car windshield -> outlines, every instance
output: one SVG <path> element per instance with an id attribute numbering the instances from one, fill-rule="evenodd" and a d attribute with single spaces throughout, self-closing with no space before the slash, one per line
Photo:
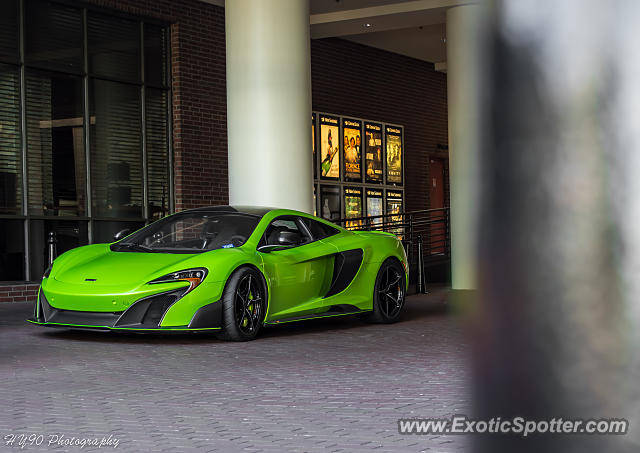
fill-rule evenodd
<path id="1" fill-rule="evenodd" d="M 255 228 L 260 220 L 257 216 L 239 213 L 205 212 L 197 211 L 177 214 L 160 220 L 140 230 L 111 246 L 112 251 L 137 252 L 182 253 L 200 253 L 217 249 L 238 247 L 244 244 Z"/>

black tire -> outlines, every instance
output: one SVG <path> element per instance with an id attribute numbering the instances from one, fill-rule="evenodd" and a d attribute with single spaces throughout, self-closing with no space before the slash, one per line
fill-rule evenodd
<path id="1" fill-rule="evenodd" d="M 247 341 L 255 339 L 264 321 L 266 302 L 266 293 L 262 275 L 255 269 L 248 267 L 241 267 L 234 272 L 229 279 L 223 293 L 222 302 L 222 332 L 218 335 L 219 339 L 231 341 Z"/>
<path id="2" fill-rule="evenodd" d="M 376 278 L 373 294 L 373 311 L 364 319 L 368 322 L 375 323 L 391 323 L 395 322 L 400 318 L 402 310 L 404 306 L 406 291 L 405 273 L 400 263 L 394 259 L 390 258 L 382 263 Z"/>

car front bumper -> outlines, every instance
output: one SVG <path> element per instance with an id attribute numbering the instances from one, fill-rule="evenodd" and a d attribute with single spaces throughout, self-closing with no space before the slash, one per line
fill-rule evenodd
<path id="1" fill-rule="evenodd" d="M 197 332 L 221 330 L 221 301 L 216 301 L 200 307 L 193 313 L 188 324 L 171 326 L 162 325 L 165 316 L 179 298 L 179 291 L 174 290 L 148 296 L 136 301 L 126 310 L 114 312 L 96 312 L 59 309 L 50 305 L 44 292 L 40 289 L 33 317 L 27 320 L 34 324 L 50 327 L 61 327 L 87 329 L 151 332 L 159 333 L 170 332 Z"/>

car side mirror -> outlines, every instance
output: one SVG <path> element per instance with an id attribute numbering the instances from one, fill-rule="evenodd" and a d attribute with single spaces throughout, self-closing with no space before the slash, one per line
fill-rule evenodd
<path id="1" fill-rule="evenodd" d="M 131 230 L 127 228 L 127 229 L 120 230 L 120 231 L 116 233 L 113 237 L 114 241 L 118 241 L 122 239 L 131 233 Z"/>
<path id="2" fill-rule="evenodd" d="M 281 246 L 282 245 L 265 244 L 267 245 L 262 245 L 257 248 L 257 251 L 263 253 L 271 253 L 271 252 L 284 249 L 289 247 Z"/>
<path id="3" fill-rule="evenodd" d="M 298 245 L 301 241 L 301 237 L 299 233 L 291 231 L 281 231 L 278 236 L 278 244 L 284 246 L 289 246 Z"/>

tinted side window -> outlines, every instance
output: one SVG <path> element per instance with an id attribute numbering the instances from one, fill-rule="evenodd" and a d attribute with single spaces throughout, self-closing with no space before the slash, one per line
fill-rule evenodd
<path id="1" fill-rule="evenodd" d="M 298 237 L 298 241 L 296 245 L 302 245 L 309 242 L 311 238 L 308 237 L 305 232 L 301 230 L 294 217 L 281 217 L 274 220 L 267 228 L 259 246 L 264 245 L 279 245 L 278 238 L 281 232 L 289 232 L 293 233 Z"/>
<path id="2" fill-rule="evenodd" d="M 305 225 L 309 230 L 313 236 L 314 241 L 315 240 L 323 239 L 336 234 L 340 231 L 323 223 L 307 218 L 302 218 L 302 220 Z"/>

